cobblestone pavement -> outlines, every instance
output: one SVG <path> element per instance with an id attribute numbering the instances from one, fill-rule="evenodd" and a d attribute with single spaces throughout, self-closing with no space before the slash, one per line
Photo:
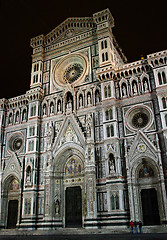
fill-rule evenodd
<path id="1" fill-rule="evenodd" d="M 53 235 L 28 235 L 24 234 L 20 235 L 0 235 L 0 240 L 108 240 L 112 239 L 121 240 L 132 240 L 130 239 L 139 240 L 150 240 L 148 239 L 156 240 L 167 239 L 167 233 L 153 233 L 135 234 L 131 235 L 127 233 L 125 234 L 94 234 L 78 235 L 80 234 L 73 235 L 75 234 L 65 235 L 66 234 L 60 235 L 55 234 Z"/>

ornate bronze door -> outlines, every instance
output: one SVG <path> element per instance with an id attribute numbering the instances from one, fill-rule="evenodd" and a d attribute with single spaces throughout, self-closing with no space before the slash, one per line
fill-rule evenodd
<path id="1" fill-rule="evenodd" d="M 66 221 L 66 227 L 82 227 L 82 197 L 81 188 L 79 187 L 68 187 L 66 190 L 66 202 L 65 200 L 66 205 L 65 209 L 66 215 L 65 217 Z"/>
<path id="2" fill-rule="evenodd" d="M 18 211 L 18 200 L 11 200 L 9 201 L 8 210 L 8 215 L 7 228 L 16 228 L 17 221 Z"/>
<path id="3" fill-rule="evenodd" d="M 143 213 L 143 221 L 144 225 L 159 225 L 160 223 L 159 209 L 158 207 L 157 194 L 156 190 L 153 188 L 151 189 L 143 189 L 141 192 L 142 207 Z"/>

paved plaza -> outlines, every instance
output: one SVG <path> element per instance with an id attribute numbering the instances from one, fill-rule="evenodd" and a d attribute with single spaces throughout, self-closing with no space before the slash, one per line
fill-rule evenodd
<path id="1" fill-rule="evenodd" d="M 156 240 L 167 239 L 167 233 L 150 233 L 140 234 L 136 235 L 136 234 L 131 235 L 127 233 L 125 234 L 91 234 L 81 235 L 75 234 L 65 235 L 67 234 L 60 235 L 54 234 L 56 235 L 25 235 L 27 234 L 19 235 L 0 235 L 0 240 L 107 240 L 112 239 L 123 240 L 127 240 L 131 239 L 140 240 L 144 239 L 147 240 L 151 239 Z"/>

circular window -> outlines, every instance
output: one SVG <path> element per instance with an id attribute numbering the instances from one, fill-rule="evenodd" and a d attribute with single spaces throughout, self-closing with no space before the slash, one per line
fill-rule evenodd
<path id="1" fill-rule="evenodd" d="M 22 138 L 16 138 L 15 140 L 14 138 L 13 145 L 14 146 L 12 146 L 14 151 L 18 151 L 22 146 L 23 141 Z"/>
<path id="2" fill-rule="evenodd" d="M 151 109 L 147 106 L 136 106 L 131 108 L 126 112 L 125 117 L 125 119 L 126 127 L 130 130 L 136 131 L 135 130 L 148 128 L 152 123 L 153 122 L 153 118 Z"/>
<path id="3" fill-rule="evenodd" d="M 57 63 L 53 69 L 53 83 L 57 86 L 63 87 L 67 85 L 68 84 L 75 85 L 79 82 L 81 82 L 84 80 L 88 70 L 87 63 L 88 62 L 86 57 L 80 54 L 71 54 L 66 57 L 62 59 Z"/>
<path id="4" fill-rule="evenodd" d="M 23 146 L 23 137 L 22 135 L 18 133 L 19 134 L 15 134 L 11 136 L 8 142 L 8 147 L 10 151 L 17 152 L 21 150 Z"/>
<path id="5" fill-rule="evenodd" d="M 81 75 L 83 71 L 83 68 L 81 64 L 75 63 L 70 65 L 66 68 L 66 69 L 64 73 L 64 74 L 63 78 L 65 82 L 70 83 L 72 83 L 76 81 Z"/>
<path id="6" fill-rule="evenodd" d="M 132 125 L 136 128 L 144 128 L 148 123 L 149 118 L 148 117 L 145 113 L 141 112 L 136 113 L 133 117 L 132 121 Z"/>

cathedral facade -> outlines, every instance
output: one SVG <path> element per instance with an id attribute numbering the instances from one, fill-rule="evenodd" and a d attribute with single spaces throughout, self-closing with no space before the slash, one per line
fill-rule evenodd
<path id="1" fill-rule="evenodd" d="M 113 34 L 114 20 L 109 10 L 109 9 L 96 13 L 91 17 L 69 18 L 45 36 L 41 35 L 31 39 L 30 43 L 33 50 L 30 89 L 23 95 L 8 99 L 0 99 L 0 133 L 1 139 L 0 194 L 0 228 L 45 229 L 68 227 L 83 227 L 87 228 L 110 227 L 126 227 L 130 220 L 140 220 L 146 225 L 162 225 L 167 223 L 167 197 L 166 193 L 167 179 L 167 51 L 163 51 L 149 55 L 144 59 L 132 63 L 128 63 Z"/>

